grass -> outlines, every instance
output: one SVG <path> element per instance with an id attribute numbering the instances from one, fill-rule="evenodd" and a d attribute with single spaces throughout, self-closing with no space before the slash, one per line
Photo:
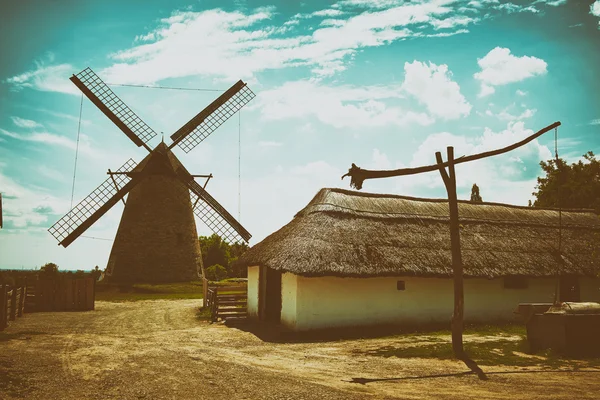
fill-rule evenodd
<path id="1" fill-rule="evenodd" d="M 600 358 L 579 358 L 567 357 L 549 350 L 532 354 L 529 349 L 525 327 L 521 325 L 512 324 L 508 325 L 474 325 L 465 327 L 464 335 L 474 335 L 475 338 L 465 337 L 464 348 L 468 355 L 481 366 L 508 366 L 523 367 L 534 366 L 546 368 L 565 368 L 600 367 Z M 397 336 L 400 338 L 413 337 L 414 341 L 395 346 L 385 346 L 378 348 L 360 352 L 372 356 L 387 357 L 438 359 L 454 359 L 450 337 L 450 330 L 438 330 L 433 332 L 421 333 L 411 333 L 407 335 Z M 440 336 L 449 336 L 445 340 Z"/>
<path id="2" fill-rule="evenodd" d="M 165 299 L 203 299 L 203 285 L 202 281 L 192 281 L 190 282 L 184 282 L 160 284 L 135 284 L 130 287 L 123 287 L 120 285 L 103 282 L 98 282 L 96 286 L 96 300 L 101 301 L 118 302 Z M 232 278 L 216 282 L 210 284 L 218 286 L 231 286 L 236 285 L 239 279 Z"/>
<path id="3" fill-rule="evenodd" d="M 203 298 L 202 281 L 187 282 L 162 284 L 134 284 L 133 286 L 125 288 L 118 285 L 99 282 L 96 286 L 96 301 L 102 301 L 119 302 L 132 301 L 166 299 L 199 299 Z"/>

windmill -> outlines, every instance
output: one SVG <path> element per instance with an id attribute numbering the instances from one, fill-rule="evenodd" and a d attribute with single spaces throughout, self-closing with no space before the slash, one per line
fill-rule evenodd
<path id="1" fill-rule="evenodd" d="M 213 231 L 229 242 L 247 242 L 252 235 L 216 200 L 205 189 L 212 175 L 191 175 L 171 150 L 177 145 L 187 154 L 256 95 L 240 80 L 184 125 L 171 136 L 172 144 L 166 145 L 163 140 L 153 150 L 146 144 L 157 134 L 136 115 L 89 67 L 69 79 L 138 147 L 144 147 L 149 153 L 138 165 L 131 158 L 115 171 L 108 170 L 108 178 L 48 230 L 65 249 L 112 207 L 121 200 L 125 205 L 106 270 L 106 275 L 116 282 L 162 282 L 191 280 L 199 277 L 201 257 L 196 228 L 194 214 Z M 203 186 L 197 183 L 195 177 L 207 178 Z"/>

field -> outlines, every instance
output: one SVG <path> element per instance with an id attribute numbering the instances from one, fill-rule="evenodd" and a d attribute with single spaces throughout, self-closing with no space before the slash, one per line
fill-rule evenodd
<path id="1" fill-rule="evenodd" d="M 125 294 L 114 295 L 113 301 L 97 301 L 95 311 L 27 314 L 0 334 L 0 393 L 3 399 L 341 399 L 415 399 L 438 398 L 472 399 L 493 398 L 533 399 L 537 398 L 582 399 L 596 398 L 600 385 L 600 360 L 566 360 L 552 354 L 528 355 L 522 326 L 471 327 L 465 334 L 466 347 L 489 375 L 489 381 L 480 381 L 460 363 L 451 358 L 449 332 L 408 333 L 376 338 L 367 337 L 339 340 L 287 335 L 272 327 L 249 325 L 237 327 L 209 323 L 198 313 L 199 299 L 125 301 Z M 164 286 L 161 293 L 145 293 L 156 296 L 172 296 Z M 184 286 L 170 289 L 182 294 Z M 191 283 L 186 290 L 195 289 Z M 366 330 L 364 337 L 373 333 Z"/>

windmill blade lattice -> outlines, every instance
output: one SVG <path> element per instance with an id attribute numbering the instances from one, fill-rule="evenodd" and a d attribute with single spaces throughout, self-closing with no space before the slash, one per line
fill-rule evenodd
<path id="1" fill-rule="evenodd" d="M 84 222 L 102 206 L 108 202 L 121 189 L 132 179 L 127 174 L 117 174 L 108 178 L 64 216 L 47 230 L 61 243 L 70 233 Z M 127 172 L 133 170 L 136 165 L 134 160 L 130 159 L 118 169 L 117 172 Z"/>
<path id="2" fill-rule="evenodd" d="M 132 111 L 89 67 L 77 74 L 72 76 L 71 80 L 102 112 L 126 134 L 139 148 L 158 134 L 153 130 Z"/>
<path id="3" fill-rule="evenodd" d="M 241 80 L 240 80 L 171 136 L 173 143 L 170 148 L 177 145 L 187 153 L 209 136 L 216 129 L 256 96 Z"/>
<path id="4" fill-rule="evenodd" d="M 230 243 L 248 242 L 251 237 L 251 235 L 233 216 L 200 185 L 192 179 L 186 182 L 186 186 L 190 189 L 190 196 L 192 204 L 196 204 L 193 209 L 195 215 L 209 227 L 214 232 Z"/>

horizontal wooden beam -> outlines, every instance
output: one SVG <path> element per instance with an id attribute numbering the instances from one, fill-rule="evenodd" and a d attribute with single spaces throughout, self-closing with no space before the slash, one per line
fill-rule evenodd
<path id="1" fill-rule="evenodd" d="M 351 176 L 351 185 L 358 189 L 362 189 L 362 182 L 367 179 L 371 179 L 411 175 L 438 170 L 449 166 L 449 162 L 447 161 L 440 164 L 435 164 L 412 168 L 404 168 L 393 170 L 369 170 L 358 167 L 353 163 L 348 172 L 342 176 L 342 179 L 347 176 Z M 561 122 L 555 122 L 521 141 L 502 148 L 473 155 L 459 157 L 453 161 L 453 165 L 472 161 L 505 153 L 527 144 L 545 133 L 561 125 Z"/>

